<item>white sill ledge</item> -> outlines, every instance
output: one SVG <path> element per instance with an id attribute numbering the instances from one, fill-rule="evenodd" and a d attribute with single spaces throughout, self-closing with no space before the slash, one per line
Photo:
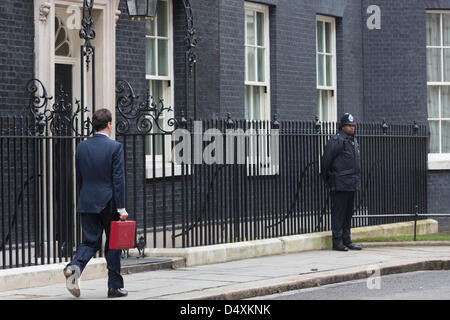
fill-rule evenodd
<path id="1" fill-rule="evenodd" d="M 428 170 L 450 170 L 450 154 L 428 154 Z"/>
<path id="2" fill-rule="evenodd" d="M 153 170 L 153 162 L 148 161 L 146 165 L 145 173 L 147 179 L 159 178 L 166 177 L 166 178 L 179 176 L 191 174 L 191 165 L 184 165 L 184 171 L 182 174 L 182 169 L 183 165 L 173 164 L 169 162 L 165 164 L 165 172 L 163 172 L 163 166 L 162 162 L 155 162 L 155 167 Z M 274 176 L 279 174 L 279 166 L 262 166 L 258 169 L 256 169 L 256 166 L 252 166 L 248 164 L 247 167 L 247 176 Z"/>
<path id="3" fill-rule="evenodd" d="M 158 178 L 167 177 L 177 176 L 188 175 L 190 174 L 190 167 L 189 165 L 185 165 L 183 171 L 182 170 L 183 165 L 175 165 L 177 164 L 172 165 L 172 163 L 166 163 L 165 166 L 165 172 L 163 172 L 163 164 L 160 162 L 155 163 L 155 167 L 153 170 L 153 164 L 148 162 L 147 162 L 145 171 L 146 173 L 146 179 Z"/>

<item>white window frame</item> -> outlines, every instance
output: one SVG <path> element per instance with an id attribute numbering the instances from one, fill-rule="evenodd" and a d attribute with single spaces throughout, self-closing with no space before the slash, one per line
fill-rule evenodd
<path id="1" fill-rule="evenodd" d="M 263 90 L 260 99 L 264 103 L 261 103 L 260 109 L 260 113 L 262 120 L 270 120 L 271 111 L 270 98 L 270 34 L 269 36 L 270 29 L 269 25 L 270 21 L 269 16 L 269 6 L 250 2 L 245 2 L 244 9 L 244 14 L 246 18 L 246 11 L 251 10 L 263 13 L 264 15 L 264 47 L 256 45 L 247 45 L 247 26 L 245 22 L 244 29 L 245 63 L 245 86 L 257 86 L 266 88 L 265 93 Z M 248 81 L 247 78 L 248 65 L 247 60 L 247 48 L 251 46 L 257 48 L 265 48 L 265 55 L 264 72 L 265 74 L 264 81 Z M 257 54 L 255 54 L 255 66 L 257 66 Z M 256 29 L 255 31 L 255 39 L 256 37 Z M 246 21 L 245 17 L 243 21 Z"/>
<path id="2" fill-rule="evenodd" d="M 428 153 L 428 170 L 450 170 L 450 153 Z M 443 46 L 443 33 L 442 16 L 440 22 L 440 46 L 432 46 L 426 45 L 426 49 L 433 48 L 438 49 L 450 49 L 450 46 Z M 450 86 L 450 81 L 443 81 L 439 82 L 433 81 L 427 81 L 427 89 L 429 85 L 430 86 Z M 446 14 L 450 15 L 450 10 L 427 10 L 426 14 L 430 13 L 437 14 Z M 440 118 L 429 118 L 427 112 L 427 121 L 438 121 L 441 128 L 441 120 L 450 121 L 450 118 L 442 118 L 440 113 Z M 444 67 L 443 54 L 441 50 L 441 77 L 445 76 L 444 75 Z M 441 103 L 441 93 L 439 93 L 439 110 L 441 113 L 442 108 Z M 439 144 L 440 148 L 438 149 L 442 150 L 442 140 L 440 136 Z M 428 93 L 427 98 L 428 100 Z"/>
<path id="3" fill-rule="evenodd" d="M 169 112 L 165 111 L 161 128 L 168 131 L 172 129 L 166 124 L 169 119 L 174 118 L 173 104 L 174 100 L 174 81 L 173 58 L 173 0 L 162 0 L 168 2 L 168 37 L 161 37 L 156 34 L 155 36 L 145 35 L 145 38 L 160 39 L 168 39 L 168 76 L 150 75 L 146 74 L 146 80 L 147 82 L 155 80 L 158 81 L 164 81 L 163 92 L 164 106 L 167 107 L 171 106 L 173 110 Z M 165 160 L 163 164 L 162 155 L 152 155 L 146 154 L 146 177 L 147 179 L 163 177 L 163 172 L 165 169 L 165 173 L 164 177 L 168 177 L 172 176 L 172 162 L 171 147 L 172 143 L 170 134 L 166 134 L 164 140 L 165 150 Z M 174 175 L 181 175 L 181 165 L 173 164 L 174 168 Z M 155 164 L 155 176 L 153 176 L 153 164 Z M 156 70 L 158 70 L 158 62 L 156 62 Z M 155 103 L 159 105 L 159 101 L 155 99 Z M 155 41 L 156 47 L 159 41 Z M 158 54 L 157 47 L 156 48 L 156 55 Z M 158 25 L 155 20 L 155 26 Z M 150 139 L 150 134 L 147 138 Z M 149 120 L 152 120 L 149 116 Z"/>
<path id="4" fill-rule="evenodd" d="M 316 15 L 316 22 L 315 26 L 316 34 L 316 77 L 317 95 L 320 100 L 322 95 L 319 96 L 319 90 L 325 90 L 332 91 L 333 95 L 329 101 L 328 108 L 328 113 L 329 117 L 326 121 L 337 122 L 337 77 L 336 54 L 336 18 L 322 15 Z M 325 24 L 327 22 L 331 24 L 331 53 L 322 52 L 318 53 L 317 22 L 321 22 Z M 327 87 L 326 82 L 326 59 L 325 59 L 323 67 L 325 85 L 319 85 L 319 65 L 318 61 L 319 55 L 332 56 L 332 85 Z M 318 112 L 320 121 L 324 121 L 321 108 L 319 108 Z M 326 42 L 325 39 L 325 29 L 324 27 L 323 38 L 323 46 L 325 51 Z M 321 101 L 318 100 L 318 105 L 321 105 Z"/>
<path id="5" fill-rule="evenodd" d="M 260 120 L 267 122 L 269 127 L 262 131 L 262 135 L 252 138 L 248 137 L 249 150 L 256 150 L 255 141 L 259 144 L 260 153 L 267 150 L 265 146 L 270 140 L 270 122 L 271 108 L 270 99 L 271 95 L 270 76 L 270 27 L 269 6 L 267 5 L 250 2 L 245 2 L 244 7 L 244 19 L 245 23 L 244 28 L 245 64 L 245 90 L 247 90 L 247 86 L 260 87 Z M 264 17 L 264 46 L 260 46 L 256 43 L 255 45 L 247 44 L 247 24 L 246 22 L 247 10 L 263 13 Z M 265 48 L 264 75 L 264 81 L 248 81 L 248 76 L 247 47 L 261 48 Z M 270 153 L 265 160 L 257 159 L 257 156 L 247 156 L 247 175 L 251 176 L 272 175 L 278 174 L 278 168 L 273 163 Z M 257 49 L 255 55 L 255 66 L 257 69 Z M 256 22 L 255 24 L 255 42 L 257 37 Z M 250 100 L 253 100 L 254 96 L 252 91 Z M 257 80 L 258 70 L 256 70 L 255 76 Z M 253 116 L 249 115 L 250 119 L 254 120 Z M 253 101 L 250 101 L 250 105 L 253 106 Z M 253 112 L 251 107 L 250 112 Z"/>

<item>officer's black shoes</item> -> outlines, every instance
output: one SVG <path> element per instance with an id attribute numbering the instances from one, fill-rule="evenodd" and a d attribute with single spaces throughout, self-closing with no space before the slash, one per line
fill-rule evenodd
<path id="1" fill-rule="evenodd" d="M 360 246 L 353 243 L 348 243 L 350 244 L 345 244 L 346 247 L 351 250 L 362 250 L 362 248 Z"/>
<path id="2" fill-rule="evenodd" d="M 64 268 L 63 273 L 66 279 L 66 287 L 69 292 L 75 297 L 78 298 L 80 297 L 80 293 L 79 280 L 80 274 L 74 266 L 73 266 L 68 265 Z"/>
<path id="3" fill-rule="evenodd" d="M 333 244 L 333 250 L 340 251 L 347 251 L 349 250 L 346 246 L 341 243 L 337 244 Z"/>
<path id="4" fill-rule="evenodd" d="M 124 297 L 128 295 L 128 291 L 124 290 L 126 289 L 114 288 L 109 288 L 108 291 L 108 298 L 115 298 Z"/>

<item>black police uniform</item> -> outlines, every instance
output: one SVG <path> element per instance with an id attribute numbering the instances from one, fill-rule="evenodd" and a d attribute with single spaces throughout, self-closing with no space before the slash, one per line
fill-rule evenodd
<path id="1" fill-rule="evenodd" d="M 354 192 L 360 190 L 361 180 L 360 155 L 359 145 L 357 139 L 341 130 L 327 142 L 321 161 L 321 174 L 330 188 L 331 186 L 332 206 L 331 224 L 333 243 L 333 249 L 345 251 L 349 248 L 359 250 L 359 246 L 352 244 L 350 234 L 351 222 L 354 206 Z M 355 125 L 352 115 L 346 114 L 341 118 L 341 126 L 345 124 Z"/>

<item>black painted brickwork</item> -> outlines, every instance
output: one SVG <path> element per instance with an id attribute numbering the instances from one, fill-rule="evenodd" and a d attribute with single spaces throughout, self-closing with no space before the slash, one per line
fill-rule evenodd
<path id="1" fill-rule="evenodd" d="M 34 39 L 34 22 L 33 5 L 29 5 L 28 1 L 5 0 L 0 2 L 0 114 L 23 113 L 26 109 L 26 103 L 24 96 L 26 82 L 33 77 L 34 63 L 33 43 Z"/>

